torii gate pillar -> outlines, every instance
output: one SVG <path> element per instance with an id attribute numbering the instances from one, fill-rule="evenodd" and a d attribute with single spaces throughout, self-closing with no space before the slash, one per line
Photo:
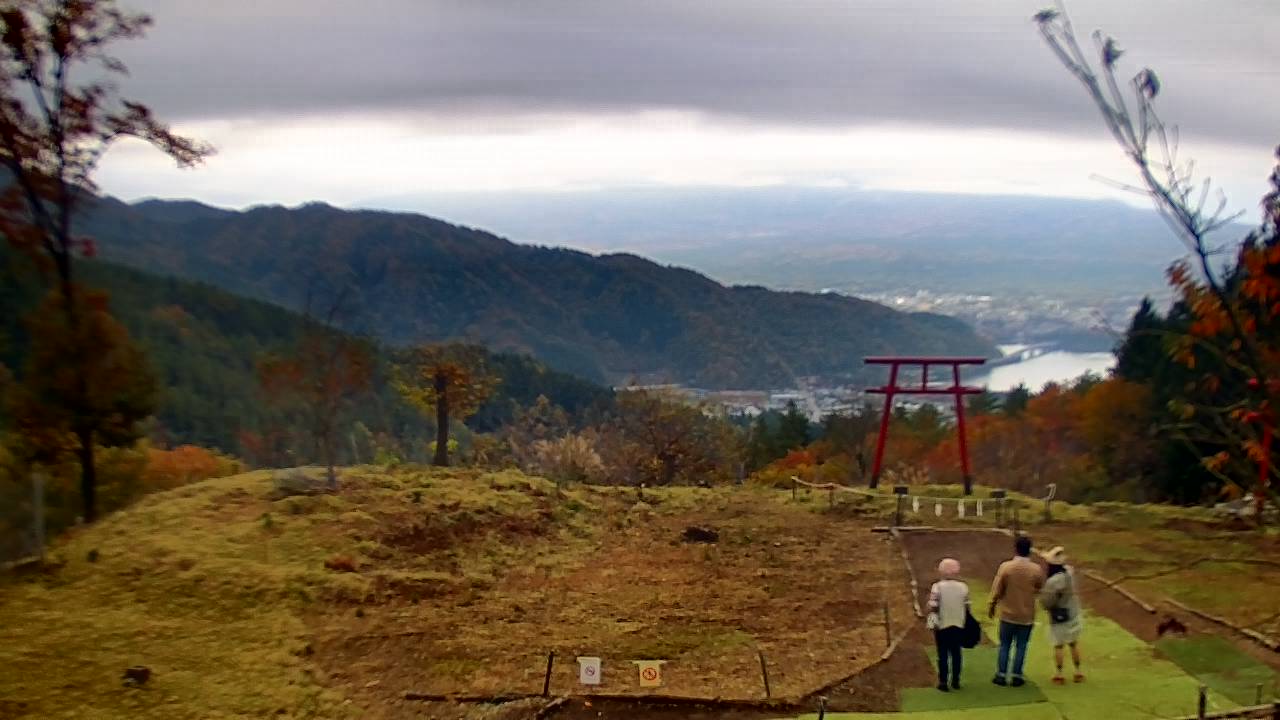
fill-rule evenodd
<path id="1" fill-rule="evenodd" d="M 925 357 L 884 356 L 863 358 L 867 365 L 889 365 L 890 373 L 888 383 L 884 386 L 868 388 L 867 393 L 886 395 L 877 442 L 870 487 L 874 488 L 878 486 L 883 463 L 884 450 L 888 432 L 894 397 L 899 394 L 916 395 L 950 395 L 954 397 L 959 449 L 965 495 L 972 494 L 972 479 L 968 457 L 964 408 L 964 396 L 984 393 L 982 388 L 962 386 L 960 378 L 960 366 L 965 365 L 981 365 L 985 363 L 985 358 L 967 357 Z M 951 367 L 951 383 L 950 387 L 930 387 L 929 382 L 929 370 L 931 366 Z M 921 366 L 921 381 L 919 386 L 902 386 L 898 384 L 900 366 Z"/>

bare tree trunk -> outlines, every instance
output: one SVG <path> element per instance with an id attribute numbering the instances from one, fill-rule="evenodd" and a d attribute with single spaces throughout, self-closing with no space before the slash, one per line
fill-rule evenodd
<path id="1" fill-rule="evenodd" d="M 675 474 L 675 459 L 669 455 L 661 455 L 662 469 L 662 486 L 669 486 L 673 481 Z"/>
<path id="2" fill-rule="evenodd" d="M 80 444 L 77 450 L 78 459 L 81 466 L 81 476 L 80 489 L 83 507 L 83 519 L 85 523 L 93 523 L 97 518 L 96 479 L 96 473 L 92 432 L 84 429 L 79 429 L 76 434 Z"/>
<path id="3" fill-rule="evenodd" d="M 434 465 L 444 467 L 449 465 L 448 450 L 449 428 L 449 408 L 446 377 L 438 372 L 435 378 L 436 404 L 436 421 L 437 425 L 436 444 L 433 462 Z"/>
<path id="4" fill-rule="evenodd" d="M 327 433 L 322 441 L 322 450 L 327 472 L 326 476 L 328 489 L 333 490 L 337 489 L 337 483 L 334 458 L 332 433 Z"/>

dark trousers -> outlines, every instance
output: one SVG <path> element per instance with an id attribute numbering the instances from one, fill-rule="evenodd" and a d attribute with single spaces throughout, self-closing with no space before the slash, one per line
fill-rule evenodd
<path id="1" fill-rule="evenodd" d="M 934 631 L 938 661 L 939 683 L 944 684 L 950 679 L 953 684 L 958 684 L 961 675 L 962 665 L 962 643 L 963 629 L 959 627 L 949 627 Z"/>

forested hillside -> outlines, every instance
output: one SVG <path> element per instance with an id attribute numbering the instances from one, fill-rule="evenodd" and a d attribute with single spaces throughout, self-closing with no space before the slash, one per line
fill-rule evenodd
<path id="1" fill-rule="evenodd" d="M 519 245 L 493 235 L 419 215 L 344 210 L 317 203 L 290 209 L 272 205 L 235 213 L 188 202 L 145 202 L 133 206 L 103 198 L 83 220 L 84 231 L 98 239 L 100 250 L 107 259 L 207 282 L 237 293 L 302 309 L 310 289 L 319 285 L 354 289 L 343 325 L 391 344 L 462 339 L 500 350 L 530 353 L 555 368 L 599 381 L 672 381 L 712 387 L 777 387 L 791 385 L 798 376 L 858 377 L 861 356 L 890 352 L 995 355 L 994 347 L 960 322 L 934 315 L 901 313 L 875 303 L 834 295 L 774 292 L 754 287 L 725 287 L 695 272 L 660 265 L 632 255 L 592 255 L 576 251 Z"/>
<path id="2" fill-rule="evenodd" d="M 240 454 L 243 433 L 261 434 L 290 422 L 284 412 L 264 400 L 258 381 L 257 363 L 267 355 L 287 353 L 295 348 L 308 322 L 303 316 L 269 303 L 243 298 L 205 284 L 149 274 L 100 260 L 82 264 L 84 284 L 110 292 L 110 308 L 144 349 L 162 388 L 159 409 L 150 433 L 167 444 L 189 443 Z M 542 394 L 579 419 L 591 407 L 610 402 L 611 393 L 601 386 L 549 369 L 527 356 L 506 353 L 489 355 L 487 363 L 502 382 L 470 424 L 480 431 L 492 430 L 511 416 L 514 405 L 529 406 Z M 353 420 L 403 450 L 419 450 L 430 436 L 431 423 L 406 405 L 385 381 L 390 351 L 379 347 L 375 390 L 357 402 Z M 35 304 L 40 292 L 31 273 L 22 273 L 20 265 L 27 261 L 0 247 L 0 363 L 19 371 L 27 342 L 22 316 Z M 345 461 L 353 450 L 344 441 L 342 451 Z"/>

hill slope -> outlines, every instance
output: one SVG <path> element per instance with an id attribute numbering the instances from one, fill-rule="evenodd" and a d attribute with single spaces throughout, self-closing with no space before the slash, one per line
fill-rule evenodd
<path id="1" fill-rule="evenodd" d="M 757 699 L 761 693 L 757 649 L 768 653 L 775 697 L 801 695 L 870 664 L 883 649 L 882 602 L 890 603 L 897 623 L 906 621 L 910 599 L 898 572 L 885 573 L 883 542 L 868 542 L 869 521 L 755 488 L 666 488 L 649 491 L 640 510 L 629 488 L 577 486 L 566 489 L 514 471 L 379 471 L 358 467 L 346 472 L 337 494 L 275 499 L 267 472 L 213 480 L 152 496 L 67 538 L 54 550 L 66 565 L 26 580 L 0 575 L 0 717 L 198 718 L 456 718 L 467 711 L 457 705 L 405 703 L 405 691 L 489 695 L 540 692 L 548 650 L 557 652 L 551 692 L 579 692 L 575 654 L 604 658 L 602 693 L 638 694 L 632 659 L 667 659 L 664 693 Z M 693 524 L 716 527 L 722 536 L 717 545 L 681 543 L 681 532 Z M 151 667 L 153 678 L 141 689 L 121 688 L 120 673 L 132 664 Z M 531 717 L 477 707 L 473 718 Z M 833 585 L 859 589 L 853 598 L 832 591 Z"/>
<path id="2" fill-rule="evenodd" d="M 110 292 L 112 310 L 147 353 L 162 388 L 155 433 L 172 444 L 191 443 L 240 454 L 240 431 L 259 433 L 289 420 L 262 402 L 255 365 L 264 355 L 291 352 L 307 326 L 305 317 L 270 303 L 244 298 L 208 285 L 156 275 L 96 260 L 81 264 L 84 283 Z M 510 417 L 513 402 L 528 407 L 542 394 L 576 418 L 596 403 L 609 402 L 609 390 L 565 373 L 552 371 L 526 355 L 492 354 L 488 363 L 503 381 L 470 424 L 478 430 L 490 430 Z M 0 362 L 19 369 L 27 339 L 20 319 L 37 301 L 41 292 L 21 259 L 0 245 L 0 349 Z M 387 433 L 413 447 L 421 446 L 431 422 L 409 408 L 382 382 L 371 396 L 358 404 L 354 417 L 375 433 Z M 339 444 L 344 458 L 350 448 L 346 442 Z"/>
<path id="3" fill-rule="evenodd" d="M 478 341 L 496 349 L 528 352 L 556 368 L 601 381 L 672 381 L 712 387 L 775 387 L 793 385 L 798 376 L 855 377 L 861 373 L 860 356 L 892 352 L 995 355 L 995 349 L 962 323 L 939 316 L 905 314 L 861 299 L 806 293 L 778 293 L 751 287 L 725 287 L 693 271 L 659 265 L 630 254 L 595 256 L 570 250 L 518 245 L 488 233 L 418 215 L 344 210 L 317 203 L 294 208 L 261 207 L 242 212 L 223 211 L 189 202 L 145 202 L 132 206 L 104 198 L 86 218 L 82 230 L 98 238 L 105 258 L 207 282 L 238 293 L 297 308 L 315 285 L 355 287 L 347 325 L 394 344 L 460 338 Z"/>

